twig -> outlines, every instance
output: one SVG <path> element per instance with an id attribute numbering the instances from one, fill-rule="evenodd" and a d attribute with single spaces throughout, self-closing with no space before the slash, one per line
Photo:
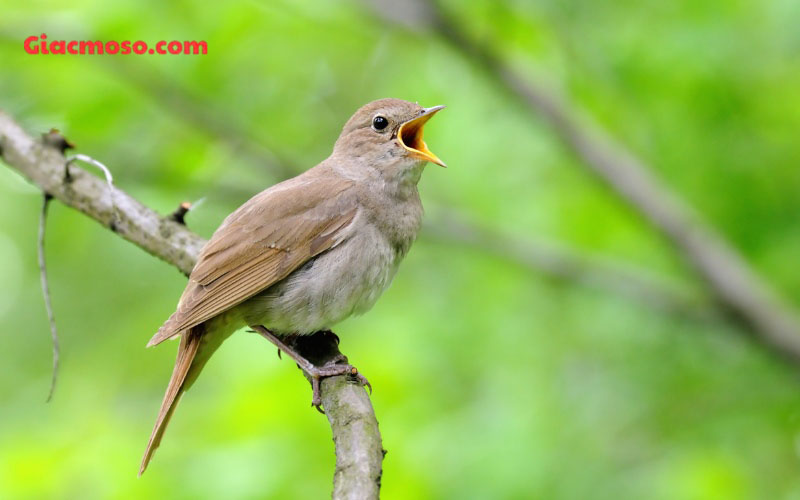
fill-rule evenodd
<path id="1" fill-rule="evenodd" d="M 0 112 L 0 149 L 4 162 L 19 172 L 39 188 L 104 225 L 111 227 L 120 236 L 181 270 L 185 274 L 189 273 L 205 240 L 178 223 L 161 216 L 120 190 L 114 189 L 115 205 L 106 197 L 107 183 L 74 165 L 70 169 L 71 181 L 64 181 L 64 158 L 58 150 L 44 145 L 31 137 L 5 113 Z M 334 477 L 334 498 L 377 498 L 377 481 L 374 464 L 382 460 L 379 432 L 368 394 L 363 389 L 348 383 L 344 375 L 323 380 L 323 404 L 330 409 L 328 416 L 337 449 L 337 467 Z M 118 225 L 112 225 L 116 212 Z M 367 425 L 371 420 L 375 426 Z"/>
<path id="2" fill-rule="evenodd" d="M 111 229 L 114 230 L 117 219 L 117 207 L 114 199 L 115 193 L 115 189 L 113 183 L 113 178 L 109 169 L 103 164 L 94 158 L 81 154 L 76 154 L 66 158 L 65 166 L 65 179 L 71 179 L 70 170 L 70 164 L 78 160 L 79 160 L 94 166 L 103 172 L 107 182 L 110 203 L 112 207 L 112 220 L 110 224 Z"/>
<path id="3" fill-rule="evenodd" d="M 74 149 L 75 145 L 68 140 L 61 134 L 59 130 L 55 128 L 51 128 L 49 132 L 42 134 L 42 142 L 48 146 L 57 149 L 63 154 L 69 149 Z"/>
<path id="4" fill-rule="evenodd" d="M 179 204 L 178 208 L 168 216 L 169 219 L 174 221 L 182 225 L 186 226 L 185 217 L 189 211 L 197 209 L 207 198 L 204 197 L 194 202 L 185 201 Z"/>
<path id="5" fill-rule="evenodd" d="M 50 389 L 46 401 L 51 402 L 58 378 L 60 351 L 58 334 L 52 306 L 47 274 L 44 243 L 47 213 L 49 202 L 54 197 L 45 191 L 43 198 L 43 202 L 40 216 L 38 236 L 38 258 L 40 273 L 40 280 L 50 328 L 52 341 L 53 365 Z M 113 178 L 108 168 L 98 161 L 86 155 L 76 154 L 66 159 L 64 167 L 64 178 L 68 183 L 71 179 L 69 168 L 71 163 L 78 160 L 88 163 L 102 170 L 106 178 L 109 192 L 110 202 L 113 208 L 114 218 L 111 223 L 112 230 L 116 219 L 116 206 L 114 202 L 114 195 Z M 49 133 L 43 134 L 42 141 L 44 145 L 55 149 L 62 153 L 67 149 L 75 147 L 57 130 L 52 128 Z"/>
<path id="6" fill-rule="evenodd" d="M 180 203 L 177 209 L 168 216 L 168 218 L 180 224 L 186 226 L 184 218 L 187 213 L 188 213 L 192 206 L 190 202 L 186 201 Z"/>
<path id="7" fill-rule="evenodd" d="M 46 401 L 51 402 L 57 382 L 59 366 L 59 339 L 51 301 L 46 267 L 45 250 L 45 231 L 48 206 L 52 196 L 44 192 L 39 224 L 38 233 L 38 260 L 41 285 L 51 333 L 53 366 L 52 369 L 51 384 Z"/>

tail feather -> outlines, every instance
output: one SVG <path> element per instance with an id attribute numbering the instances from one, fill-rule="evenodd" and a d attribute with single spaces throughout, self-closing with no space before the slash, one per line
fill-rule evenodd
<path id="1" fill-rule="evenodd" d="M 181 337 L 176 363 L 163 400 L 161 408 L 144 455 L 139 472 L 140 477 L 146 468 L 154 452 L 159 445 L 167 425 L 182 394 L 190 388 L 197 378 L 208 360 L 220 346 L 237 328 L 237 323 L 222 317 L 210 322 L 200 324 L 184 332 Z"/>
<path id="2" fill-rule="evenodd" d="M 170 380 L 153 430 L 140 466 L 139 477 L 144 472 L 154 452 L 159 445 L 163 434 L 182 393 L 188 388 L 184 383 L 200 346 L 203 329 L 202 324 L 183 333 L 181 339 L 175 366 Z M 196 378 L 196 375 L 192 379 Z"/>

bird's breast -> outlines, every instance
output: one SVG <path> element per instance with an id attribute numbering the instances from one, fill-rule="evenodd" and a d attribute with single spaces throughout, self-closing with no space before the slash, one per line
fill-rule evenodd
<path id="1" fill-rule="evenodd" d="M 277 332 L 307 334 L 329 328 L 351 315 L 363 313 L 370 309 L 392 281 L 400 262 L 412 241 L 400 241 L 393 239 L 377 226 L 366 219 L 357 217 L 347 237 L 337 246 L 317 256 L 292 273 L 286 278 L 243 304 L 241 309 L 248 324 L 263 324 Z"/>

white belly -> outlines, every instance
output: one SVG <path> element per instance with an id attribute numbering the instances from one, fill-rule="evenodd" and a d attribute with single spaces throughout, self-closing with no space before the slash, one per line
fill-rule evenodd
<path id="1" fill-rule="evenodd" d="M 262 324 L 276 333 L 285 334 L 308 334 L 329 328 L 351 315 L 363 313 L 370 309 L 389 285 L 396 272 L 400 259 L 393 248 L 375 228 L 368 226 L 334 248 L 316 257 L 281 281 L 238 307 L 241 316 L 248 325 Z"/>

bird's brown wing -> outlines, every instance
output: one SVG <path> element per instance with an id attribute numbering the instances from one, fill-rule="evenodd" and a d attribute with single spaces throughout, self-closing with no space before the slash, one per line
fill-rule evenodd
<path id="1" fill-rule="evenodd" d="M 357 210 L 352 181 L 327 176 L 323 178 L 303 175 L 277 185 L 255 196 L 227 218 L 202 250 L 175 313 L 170 317 L 149 342 L 149 347 L 216 316 L 255 295 L 284 278 L 311 258 L 337 245 L 343 238 L 343 230 L 352 222 Z"/>

